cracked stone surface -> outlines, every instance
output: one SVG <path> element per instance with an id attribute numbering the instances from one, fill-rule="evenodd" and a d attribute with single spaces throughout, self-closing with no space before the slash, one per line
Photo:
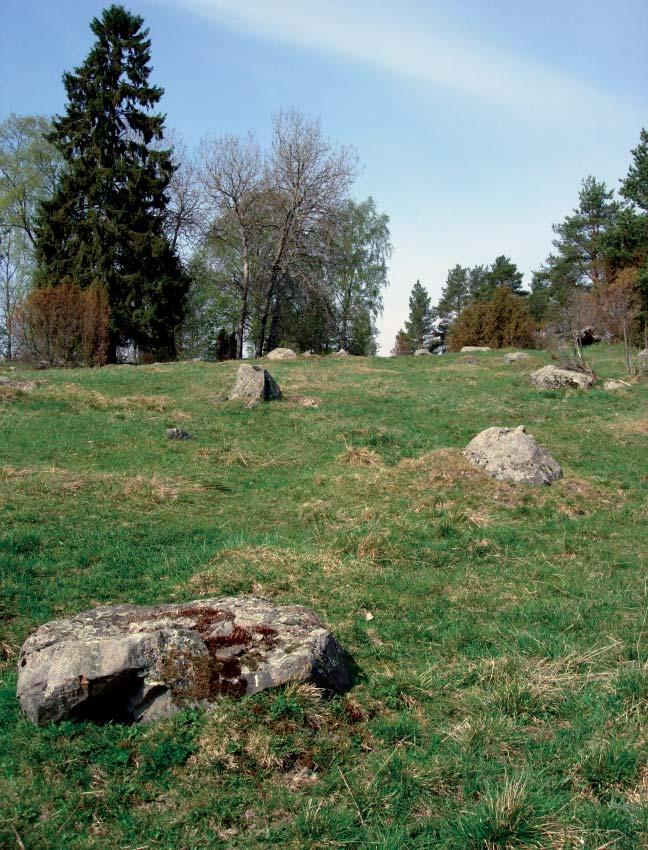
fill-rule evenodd
<path id="1" fill-rule="evenodd" d="M 299 605 L 281 606 L 260 597 L 244 596 L 200 600 L 177 605 L 100 607 L 75 616 L 46 623 L 26 640 L 19 655 L 17 695 L 23 712 L 30 721 L 40 725 L 70 719 L 87 719 L 99 722 L 138 722 L 166 718 L 183 707 L 212 704 L 224 695 L 238 697 L 292 682 L 309 682 L 331 691 L 342 692 L 352 685 L 345 651 L 312 610 Z"/>

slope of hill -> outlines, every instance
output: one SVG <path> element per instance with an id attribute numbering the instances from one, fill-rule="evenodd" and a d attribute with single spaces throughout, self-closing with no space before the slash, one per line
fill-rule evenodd
<path id="1" fill-rule="evenodd" d="M 47 381 L 28 393 L 0 386 L 0 610 L 2 618 L 0 677 L 0 845 L 31 850 L 97 848 L 382 848 L 639 848 L 648 834 L 648 766 L 646 760 L 648 593 L 648 383 L 624 392 L 540 392 L 529 387 L 528 371 L 548 361 L 544 352 L 511 366 L 495 351 L 469 362 L 462 355 L 391 359 L 331 358 L 271 363 L 270 368 L 284 391 L 284 400 L 248 410 L 239 403 L 213 401 L 232 386 L 237 364 L 188 363 L 39 373 L 6 372 Z M 42 622 L 100 604 L 164 602 L 250 592 L 309 605 L 321 614 L 353 658 L 356 681 L 348 695 L 323 700 L 315 688 L 301 686 L 223 702 L 213 712 L 189 711 L 150 726 L 94 726 L 86 722 L 36 729 L 20 717 L 15 696 L 15 653 L 29 632 Z M 460 451 L 476 433 L 491 425 L 524 425 L 564 467 L 564 479 L 547 488 L 515 486 L 488 479 L 468 465 Z M 593 366 L 603 378 L 622 375 L 622 352 L 600 345 L 592 354 Z M 175 425 L 192 433 L 192 441 L 168 441 L 164 429 Z"/>

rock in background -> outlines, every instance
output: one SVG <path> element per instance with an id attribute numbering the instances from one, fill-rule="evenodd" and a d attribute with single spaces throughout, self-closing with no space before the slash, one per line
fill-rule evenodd
<path id="1" fill-rule="evenodd" d="M 548 365 L 531 373 L 530 378 L 531 384 L 542 389 L 558 389 L 565 388 L 588 389 L 594 384 L 594 377 L 589 373 L 573 370 L 563 369 L 552 365 Z"/>
<path id="2" fill-rule="evenodd" d="M 292 349 L 284 348 L 275 348 L 266 355 L 267 359 L 274 360 L 283 360 L 296 359 L 297 355 Z"/>

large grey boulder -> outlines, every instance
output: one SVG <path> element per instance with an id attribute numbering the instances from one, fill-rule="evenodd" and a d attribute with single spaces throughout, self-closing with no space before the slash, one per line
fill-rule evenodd
<path id="1" fill-rule="evenodd" d="M 239 367 L 234 388 L 229 396 L 230 400 L 241 400 L 251 403 L 263 401 L 268 401 L 281 398 L 281 392 L 277 383 L 268 371 L 261 366 L 244 364 Z"/>
<path id="2" fill-rule="evenodd" d="M 525 352 L 513 352 L 507 353 L 504 357 L 504 363 L 513 363 L 529 359 L 530 355 Z"/>
<path id="3" fill-rule="evenodd" d="M 461 353 L 473 353 L 486 352 L 491 351 L 491 348 L 486 346 L 463 346 L 461 349 Z"/>
<path id="4" fill-rule="evenodd" d="M 297 355 L 292 349 L 284 348 L 275 348 L 266 355 L 267 359 L 274 360 L 283 360 L 296 359 Z"/>
<path id="5" fill-rule="evenodd" d="M 491 427 L 477 435 L 466 447 L 464 454 L 472 464 L 482 469 L 489 475 L 499 480 L 536 485 L 548 484 L 562 477 L 562 468 L 535 440 L 532 436 L 526 433 L 524 426 L 520 426 L 514 429 Z"/>
<path id="6" fill-rule="evenodd" d="M 560 368 L 552 365 L 548 365 L 531 373 L 530 378 L 532 385 L 542 389 L 555 389 L 566 388 L 589 389 L 594 383 L 594 378 L 591 374 L 579 371 Z"/>
<path id="7" fill-rule="evenodd" d="M 261 598 L 246 596 L 201 600 L 180 605 L 103 607 L 45 624 L 26 640 L 19 655 L 17 695 L 26 718 L 39 725 L 69 719 L 87 719 L 102 722 L 135 722 L 163 718 L 184 707 L 211 704 L 223 695 L 237 697 L 292 682 L 310 682 L 328 690 L 342 692 L 351 686 L 350 674 L 344 651 L 312 610 L 298 605 L 280 606 Z"/>

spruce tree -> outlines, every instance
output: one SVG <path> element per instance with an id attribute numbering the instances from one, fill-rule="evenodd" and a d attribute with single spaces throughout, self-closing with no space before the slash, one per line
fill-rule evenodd
<path id="1" fill-rule="evenodd" d="M 188 284 L 178 259 L 163 232 L 166 190 L 173 172 L 170 151 L 161 148 L 165 116 L 153 111 L 164 90 L 149 84 L 150 41 L 141 17 L 129 13 L 122 5 L 112 5 L 90 24 L 96 40 L 82 66 L 62 76 L 68 99 L 64 115 L 56 117 L 48 140 L 61 152 L 65 163 L 59 185 L 52 199 L 42 204 L 37 229 L 37 284 L 42 286 L 71 282 L 84 289 L 96 282 L 107 289 L 111 313 L 111 359 L 118 344 L 134 344 L 138 349 L 158 357 L 175 357 L 175 333 L 182 319 Z"/>
<path id="2" fill-rule="evenodd" d="M 431 333 L 432 322 L 430 306 L 430 298 L 426 290 L 421 284 L 418 279 L 412 290 L 409 300 L 409 318 L 406 324 L 406 334 L 418 348 L 424 348 L 429 341 Z"/>

